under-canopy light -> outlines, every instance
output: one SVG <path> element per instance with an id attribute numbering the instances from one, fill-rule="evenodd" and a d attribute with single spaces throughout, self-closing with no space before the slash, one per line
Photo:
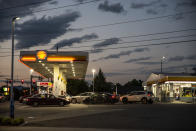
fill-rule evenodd
<path id="1" fill-rule="evenodd" d="M 76 59 L 73 57 L 66 57 L 56 56 L 54 57 L 49 57 L 48 56 L 47 61 L 52 62 L 61 62 L 70 61 L 74 61 Z"/>
<path id="2" fill-rule="evenodd" d="M 32 56 L 23 56 L 21 59 L 21 61 L 36 61 L 36 57 Z"/>

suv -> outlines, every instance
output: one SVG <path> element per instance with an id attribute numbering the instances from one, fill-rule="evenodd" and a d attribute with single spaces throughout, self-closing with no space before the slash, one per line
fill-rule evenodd
<path id="1" fill-rule="evenodd" d="M 124 95 L 120 97 L 120 101 L 124 102 L 123 103 L 123 104 L 127 104 L 128 102 L 132 103 L 130 102 L 142 102 L 144 104 L 148 104 L 146 103 L 152 104 L 154 100 L 154 96 L 152 92 L 146 91 L 134 91 L 126 95 Z"/>

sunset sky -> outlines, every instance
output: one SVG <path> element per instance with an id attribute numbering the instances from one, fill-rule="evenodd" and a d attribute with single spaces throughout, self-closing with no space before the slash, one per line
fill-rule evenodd
<path id="1" fill-rule="evenodd" d="M 164 55 L 166 58 L 163 62 L 163 72 L 181 73 L 182 72 L 191 73 L 193 67 L 196 67 L 196 0 L 68 0 L 33 0 L 29 1 L 25 0 L 0 0 L 0 76 L 0 80 L 10 78 L 11 62 L 11 18 L 18 15 L 21 19 L 16 22 L 15 41 L 15 70 L 14 75 L 15 79 L 22 79 L 29 80 L 29 69 L 17 61 L 19 58 L 20 51 L 37 50 L 55 50 L 58 43 L 59 51 L 85 51 L 89 52 L 89 64 L 87 69 L 86 80 L 92 80 L 92 71 L 93 67 L 97 71 L 101 68 L 105 75 L 108 81 L 123 84 L 134 78 L 144 80 L 153 72 L 160 72 L 161 59 Z"/>

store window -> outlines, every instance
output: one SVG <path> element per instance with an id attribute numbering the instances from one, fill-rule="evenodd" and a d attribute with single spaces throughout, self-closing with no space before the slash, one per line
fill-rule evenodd
<path id="1" fill-rule="evenodd" d="M 192 88 L 190 87 L 185 87 L 183 88 L 182 97 L 192 97 Z"/>

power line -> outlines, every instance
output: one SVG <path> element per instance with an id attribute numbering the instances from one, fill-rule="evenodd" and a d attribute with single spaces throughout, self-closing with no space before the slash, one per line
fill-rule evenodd
<path id="1" fill-rule="evenodd" d="M 178 36 L 166 37 L 160 38 L 150 39 L 142 40 L 134 41 L 126 42 L 118 43 L 116 44 L 120 44 L 133 43 L 142 42 L 149 41 L 160 40 L 169 39 L 178 38 L 187 37 L 191 37 L 196 36 L 196 34 L 191 34 L 193 35 L 184 35 Z M 61 49 L 65 49 L 76 48 L 89 47 L 93 47 L 91 46 L 81 46 L 79 47 L 72 47 L 60 48 Z"/>
<path id="2" fill-rule="evenodd" d="M 180 43 L 193 42 L 195 42 L 196 40 L 196 39 L 194 40 L 190 40 L 180 41 L 170 42 L 160 43 L 154 44 L 156 43 L 152 44 L 148 44 L 138 45 L 127 46 L 112 48 L 98 49 L 95 50 L 101 50 L 99 51 L 103 50 L 116 49 L 124 48 L 135 47 L 141 47 L 150 46 L 163 45 L 168 45 Z M 92 50 L 83 50 L 89 52 L 91 53 Z"/>
<path id="3" fill-rule="evenodd" d="M 100 50 L 100 51 L 104 50 L 117 49 L 123 48 L 138 47 L 152 46 L 165 45 L 169 45 L 181 43 L 194 42 L 196 41 L 196 39 L 192 39 L 194 40 L 190 40 L 178 41 L 171 42 L 157 43 L 158 44 L 154 43 L 150 44 L 137 45 L 125 46 L 113 48 L 109 48 L 99 49 L 101 48 L 95 50 Z M 91 51 L 93 50 L 82 50 L 90 53 L 93 53 Z M 7 57 L 12 55 L 6 55 L 4 56 L 0 56 L 1 57 Z M 14 56 L 18 56 L 20 55 L 16 55 Z"/>
<path id="4" fill-rule="evenodd" d="M 74 4 L 66 5 L 53 8 L 39 10 L 37 11 L 33 11 L 29 13 L 19 13 L 16 15 L 27 14 L 33 14 L 43 12 L 54 10 L 60 9 L 63 8 L 77 6 L 86 4 L 90 3 L 97 2 L 97 0 L 90 0 L 92 1 L 87 1 L 81 2 Z M 6 17 L 12 16 L 16 16 L 14 15 L 8 15 L 10 16 L 6 15 L 2 15 Z"/>
<path id="5" fill-rule="evenodd" d="M 120 38 L 118 39 L 127 38 L 137 37 L 150 36 L 164 34 L 168 34 L 181 32 L 190 31 L 195 31 L 196 29 L 184 29 L 180 30 L 176 30 L 172 31 L 160 32 L 147 34 L 135 35 L 126 36 L 114 37 L 111 38 L 115 38 Z M 91 40 L 86 40 L 81 42 L 89 42 L 98 41 L 102 41 L 112 39 L 110 38 L 105 38 L 107 39 L 103 39 Z M 1 49 L 12 49 L 10 48 L 0 48 Z M 48 45 L 38 45 L 41 46 L 50 46 Z M 79 48 L 77 47 L 67 47 L 70 48 Z M 49 44 L 52 45 L 57 45 L 55 44 Z M 85 47 L 90 47 L 88 46 L 82 46 Z M 66 49 L 65 47 L 64 49 Z"/>
<path id="6" fill-rule="evenodd" d="M 187 37 L 191 37 L 196 36 L 196 34 L 192 34 L 190 35 L 184 35 L 176 36 L 168 37 L 158 38 L 150 39 L 140 40 L 125 42 L 118 43 L 116 44 L 120 44 L 135 43 L 149 41 L 160 40 L 169 39 L 180 38 Z M 117 38 L 121 38 L 136 37 L 145 36 L 152 35 L 163 34 L 170 33 L 174 32 L 172 33 L 176 32 L 180 32 L 178 31 L 173 31 L 171 32 L 165 32 L 153 34 L 149 34 L 139 35 L 131 36 L 119 37 Z M 76 48 L 89 47 L 93 47 L 91 46 L 80 46 L 78 47 L 67 47 L 63 48 L 63 47 L 59 49 L 65 49 Z M 1 53 L 11 53 L 9 52 L 0 52 Z M 44 46 L 49 46 L 47 45 L 41 45 Z M 10 48 L 5 48 L 6 49 L 12 49 Z M 1 48 L 0 49 L 5 49 L 3 48 Z M 196 30 L 195 28 L 194 30 Z M 105 40 L 107 40 L 106 38 Z M 19 51 L 18 49 L 17 51 Z"/>
<path id="7" fill-rule="evenodd" d="M 154 35 L 165 34 L 170 33 L 174 33 L 188 31 L 195 31 L 196 29 L 184 29 L 182 30 L 169 31 L 165 32 L 161 32 L 146 34 L 138 35 L 124 36 L 116 37 L 118 38 L 122 38 L 137 37 L 145 36 Z M 91 40 L 86 40 L 82 42 L 100 41 L 107 40 L 111 38 L 107 38 L 105 39 Z M 28 36 L 38 37 L 38 35 L 40 36 L 40 34 L 26 34 L 22 34 L 23 36 L 27 35 Z M 48 35 L 53 35 L 58 33 L 45 33 L 41 35 L 41 36 L 45 35 L 43 36 Z M 15 36 L 18 37 L 16 36 L 20 36 L 16 34 Z"/>
<path id="8" fill-rule="evenodd" d="M 174 14 L 167 15 L 163 16 L 154 17 L 141 19 L 133 20 L 129 20 L 125 21 L 117 22 L 106 24 L 98 25 L 88 26 L 81 28 L 78 29 L 89 29 L 101 27 L 110 26 L 122 24 L 131 23 L 139 22 L 144 21 L 152 20 L 156 19 L 160 19 L 174 16 L 179 15 L 185 14 L 189 14 L 196 13 L 196 11 L 188 11 L 186 12 L 181 12 Z"/>
<path id="9" fill-rule="evenodd" d="M 11 9 L 21 7 L 34 5 L 43 3 L 48 2 L 50 1 L 47 0 L 46 1 L 42 1 L 30 3 L 23 4 L 9 7 L 4 8 L 0 8 L 0 12 L 3 10 Z"/>

